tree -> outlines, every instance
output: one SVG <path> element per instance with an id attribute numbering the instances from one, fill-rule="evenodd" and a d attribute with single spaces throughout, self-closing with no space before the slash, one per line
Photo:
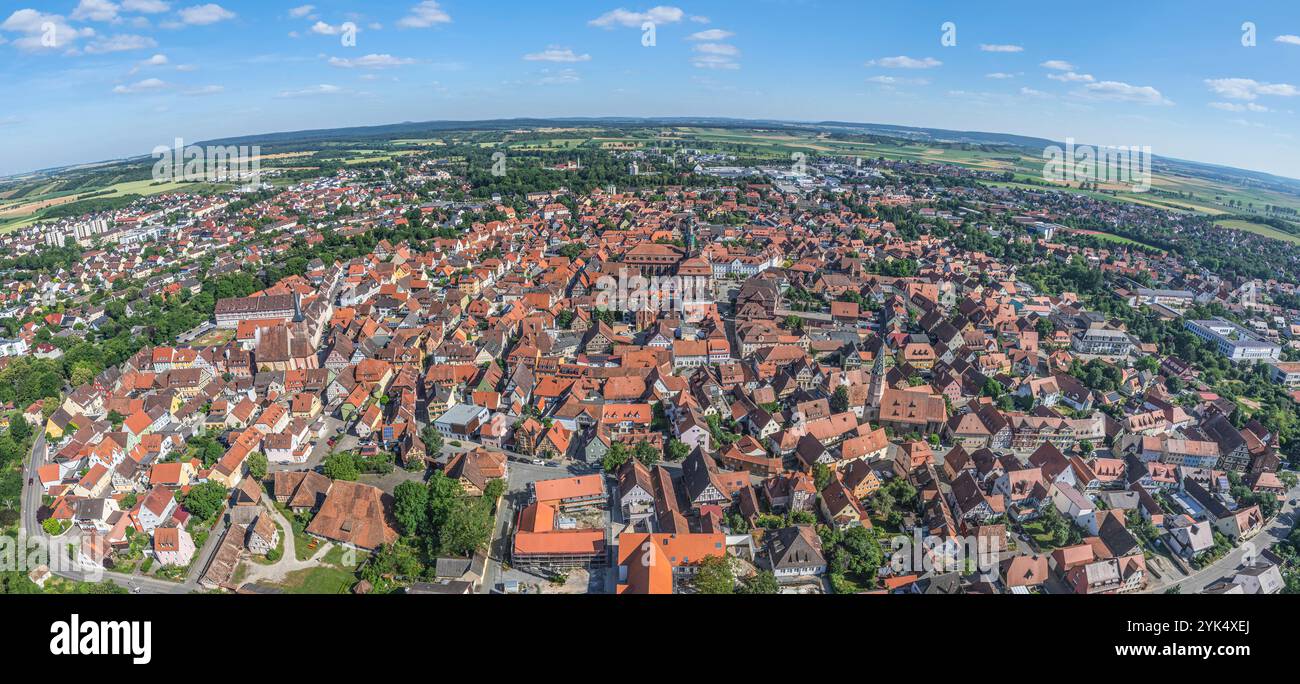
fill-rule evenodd
<path id="1" fill-rule="evenodd" d="M 850 397 L 848 389 L 846 385 L 841 385 L 835 389 L 830 401 L 830 406 L 832 411 L 836 413 L 842 413 L 848 410 Z"/>
<path id="2" fill-rule="evenodd" d="M 638 443 L 634 451 L 635 456 L 643 465 L 650 466 L 654 465 L 659 462 L 661 455 L 659 451 L 651 444 L 645 441 Z"/>
<path id="3" fill-rule="evenodd" d="M 693 580 L 693 585 L 698 592 L 704 594 L 732 594 L 735 590 L 735 578 L 730 557 L 724 556 L 707 556 L 698 563 L 698 570 Z"/>
<path id="4" fill-rule="evenodd" d="M 202 434 L 190 439 L 188 443 L 190 457 L 197 458 L 207 467 L 211 467 L 224 455 L 225 451 L 221 444 L 214 438 L 207 434 Z"/>
<path id="5" fill-rule="evenodd" d="M 742 580 L 737 588 L 737 593 L 744 594 L 779 594 L 779 585 L 773 573 L 766 570 L 762 570 L 753 575 Z"/>
<path id="6" fill-rule="evenodd" d="M 41 525 L 44 531 L 48 534 L 52 536 L 59 534 L 62 530 L 61 525 L 57 519 L 50 517 L 43 521 Z"/>
<path id="7" fill-rule="evenodd" d="M 494 479 L 487 483 L 484 490 L 483 499 L 487 501 L 495 501 L 501 497 L 505 493 L 507 486 L 505 479 Z"/>
<path id="8" fill-rule="evenodd" d="M 32 428 L 18 411 L 11 414 L 9 431 L 11 437 L 18 445 L 23 443 L 32 435 Z"/>
<path id="9" fill-rule="evenodd" d="M 816 463 L 813 468 L 814 480 L 815 485 L 818 491 L 822 491 L 830 484 L 833 479 L 833 472 L 828 465 L 821 463 Z"/>
<path id="10" fill-rule="evenodd" d="M 482 502 L 475 502 L 461 496 L 452 504 L 438 534 L 442 552 L 462 556 L 469 556 L 477 551 L 486 547 L 491 537 L 492 518 L 481 509 Z"/>
<path id="11" fill-rule="evenodd" d="M 427 486 L 413 481 L 404 481 L 394 489 L 394 517 L 402 533 L 409 536 L 414 536 L 423 528 L 427 519 L 429 490 Z"/>
<path id="12" fill-rule="evenodd" d="M 187 494 L 183 495 L 183 504 L 186 510 L 199 519 L 205 521 L 212 520 L 223 507 L 227 496 L 227 489 L 217 482 L 209 481 L 192 487 Z"/>
<path id="13" fill-rule="evenodd" d="M 437 455 L 444 448 L 444 439 L 434 426 L 430 425 L 426 425 L 421 432 L 421 441 L 425 444 L 426 452 L 431 458 Z"/>
<path id="14" fill-rule="evenodd" d="M 856 575 L 866 578 L 874 578 L 883 561 L 884 555 L 875 537 L 864 527 L 859 526 L 851 528 L 844 533 L 841 542 L 841 547 L 847 555 L 846 562 L 846 569 Z"/>
<path id="15" fill-rule="evenodd" d="M 411 545 L 408 540 L 400 539 L 393 543 L 381 546 L 360 571 L 361 578 L 376 586 L 386 578 L 397 577 L 416 577 L 421 574 L 423 567 L 418 554 L 418 548 Z"/>
<path id="16" fill-rule="evenodd" d="M 628 461 L 631 456 L 628 451 L 626 446 L 620 442 L 614 442 L 610 447 L 602 461 L 602 464 L 606 472 L 612 473 L 618 470 L 622 465 Z"/>
<path id="17" fill-rule="evenodd" d="M 322 467 L 323 474 L 334 480 L 355 481 L 359 478 L 359 469 L 354 456 L 349 452 L 330 454 L 325 460 Z"/>
<path id="18" fill-rule="evenodd" d="M 248 470 L 248 475 L 255 480 L 260 482 L 266 478 L 268 469 L 268 460 L 265 454 L 261 452 L 254 452 L 247 457 L 246 462 Z"/>
<path id="19" fill-rule="evenodd" d="M 671 439 L 668 446 L 668 458 L 673 461 L 679 461 L 684 459 L 690 454 L 690 447 L 686 443 L 676 439 Z"/>

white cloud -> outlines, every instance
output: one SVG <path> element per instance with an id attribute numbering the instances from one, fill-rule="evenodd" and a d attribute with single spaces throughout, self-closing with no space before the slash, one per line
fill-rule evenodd
<path id="1" fill-rule="evenodd" d="M 1069 71 L 1059 74 L 1048 74 L 1047 78 L 1063 82 L 1079 82 L 1090 83 L 1096 80 L 1091 74 L 1081 74 Z"/>
<path id="2" fill-rule="evenodd" d="M 183 94 L 189 96 L 199 96 L 219 94 L 225 90 L 224 86 L 218 85 L 208 85 L 183 91 Z"/>
<path id="3" fill-rule="evenodd" d="M 377 69 L 397 67 L 416 63 L 416 59 L 395 57 L 389 54 L 369 54 L 359 58 L 351 59 L 333 57 L 328 60 L 329 65 L 341 68 L 352 68 Z"/>
<path id="4" fill-rule="evenodd" d="M 1300 45 L 1300 36 L 1287 34 L 1288 35 L 1280 35 L 1275 38 L 1275 42 L 1294 45 Z"/>
<path id="5" fill-rule="evenodd" d="M 303 5 L 290 9 L 289 13 L 291 17 L 300 18 L 309 15 L 316 7 L 312 5 Z"/>
<path id="6" fill-rule="evenodd" d="M 735 70 L 741 68 L 735 58 L 741 54 L 740 50 L 733 45 L 722 43 L 701 43 L 694 46 L 693 50 L 696 54 L 692 58 L 692 64 L 697 68 L 715 70 Z"/>
<path id="7" fill-rule="evenodd" d="M 588 22 L 592 26 L 610 29 L 620 26 L 631 28 L 640 28 L 645 22 L 651 22 L 657 25 L 678 23 L 684 18 L 685 14 L 680 8 L 668 6 L 657 6 L 643 12 L 635 12 L 620 8 L 607 12 L 599 17 Z"/>
<path id="8" fill-rule="evenodd" d="M 169 84 L 157 78 L 150 78 L 130 84 L 116 86 L 113 90 L 114 93 L 121 94 L 134 94 L 152 92 L 167 88 Z"/>
<path id="9" fill-rule="evenodd" d="M 116 21 L 119 6 L 108 0 L 81 0 L 70 16 L 72 20 L 83 21 L 110 22 Z"/>
<path id="10" fill-rule="evenodd" d="M 1018 53 L 1023 51 L 1023 47 L 1018 45 L 1004 44 L 980 44 L 980 50 L 985 52 L 1004 53 Z"/>
<path id="11" fill-rule="evenodd" d="M 206 26 L 210 23 L 233 20 L 235 13 L 217 4 L 209 3 L 205 5 L 196 5 L 181 10 L 181 22 L 191 26 Z"/>
<path id="12" fill-rule="evenodd" d="M 311 30 L 315 34 L 333 36 L 341 33 L 343 29 L 342 25 L 338 26 L 334 26 L 321 21 L 317 21 L 312 25 Z"/>
<path id="13" fill-rule="evenodd" d="M 868 78 L 867 82 L 885 85 L 928 85 L 930 80 L 922 78 L 907 78 L 881 75 Z"/>
<path id="14" fill-rule="evenodd" d="M 411 8 L 409 15 L 398 21 L 398 26 L 405 28 L 428 28 L 437 24 L 450 23 L 452 20 L 449 14 L 441 8 L 440 4 L 435 0 L 425 0 Z"/>
<path id="15" fill-rule="evenodd" d="M 888 68 L 925 69 L 937 67 L 943 63 L 936 59 L 929 57 L 918 59 L 906 56 L 895 56 L 867 62 L 867 66 L 878 66 Z"/>
<path id="16" fill-rule="evenodd" d="M 741 66 L 732 59 L 726 57 L 715 55 L 700 55 L 693 58 L 692 63 L 696 68 L 715 70 L 738 70 Z"/>
<path id="17" fill-rule="evenodd" d="M 1149 86 L 1135 86 L 1123 82 L 1111 81 L 1104 81 L 1097 83 L 1090 83 L 1085 86 L 1085 92 L 1087 96 L 1098 99 L 1126 102 L 1148 105 L 1170 105 L 1174 103 L 1166 99 L 1156 88 Z"/>
<path id="18" fill-rule="evenodd" d="M 695 33 L 688 37 L 689 40 L 702 41 L 718 41 L 725 40 L 734 36 L 733 32 L 721 29 L 710 29 Z"/>
<path id="19" fill-rule="evenodd" d="M 721 55 L 726 56 L 737 56 L 741 52 L 734 46 L 729 44 L 715 43 L 705 43 L 695 46 L 695 51 L 705 54 Z"/>
<path id="20" fill-rule="evenodd" d="M 157 43 L 153 38 L 145 36 L 125 34 L 120 34 L 96 40 L 88 44 L 84 51 L 91 54 L 102 54 L 152 48 L 157 47 Z"/>
<path id="21" fill-rule="evenodd" d="M 1049 95 L 1044 92 L 1028 87 L 1022 87 L 1019 92 L 1022 95 L 1030 97 L 1045 97 Z"/>
<path id="22" fill-rule="evenodd" d="M 1074 71 L 1076 67 L 1072 64 L 1062 60 L 1051 60 L 1042 62 L 1040 66 L 1049 69 L 1061 71 Z"/>
<path id="23" fill-rule="evenodd" d="M 1215 102 L 1211 102 L 1207 105 L 1212 108 L 1224 111 L 1237 112 L 1245 112 L 1247 111 L 1260 113 L 1274 111 L 1271 109 L 1253 102 L 1245 103 Z"/>
<path id="24" fill-rule="evenodd" d="M 162 0 L 124 0 L 122 4 L 122 9 L 126 11 L 147 14 L 153 14 L 165 12 L 170 9 L 170 4 Z"/>
<path id="25" fill-rule="evenodd" d="M 1017 76 L 1014 74 L 1003 72 L 993 72 L 985 75 L 986 78 L 998 80 L 1003 80 L 1012 79 Z"/>
<path id="26" fill-rule="evenodd" d="M 183 23 L 189 25 L 208 25 L 235 18 L 236 14 L 214 3 L 209 3 L 185 8 L 179 11 L 180 18 Z"/>
<path id="27" fill-rule="evenodd" d="M 43 13 L 33 9 L 22 9 L 14 12 L 0 25 L 1 30 L 24 34 L 13 41 L 15 47 L 26 52 L 46 52 L 68 48 L 79 39 L 94 36 L 96 32 L 90 28 L 74 29 L 63 16 Z"/>
<path id="28" fill-rule="evenodd" d="M 527 61 L 535 61 L 565 63 L 587 62 L 591 60 L 590 54 L 575 54 L 573 50 L 569 48 L 563 48 L 556 46 L 550 46 L 545 50 L 538 53 L 533 53 L 525 55 L 523 59 Z"/>
<path id="29" fill-rule="evenodd" d="M 1223 97 L 1238 100 L 1254 100 L 1261 96 L 1273 96 L 1290 97 L 1300 95 L 1300 88 L 1290 84 L 1279 83 L 1275 84 L 1259 82 L 1252 79 L 1240 78 L 1226 78 L 1222 79 L 1206 79 L 1205 82 L 1211 91 Z"/>
<path id="30" fill-rule="evenodd" d="M 276 96 L 280 98 L 286 98 L 307 97 L 321 95 L 331 95 L 345 93 L 344 89 L 334 85 L 328 84 L 321 84 L 297 90 L 282 91 Z"/>

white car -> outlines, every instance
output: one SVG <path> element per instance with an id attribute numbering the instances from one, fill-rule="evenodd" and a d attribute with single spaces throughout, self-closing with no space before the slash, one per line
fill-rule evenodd
<path id="1" fill-rule="evenodd" d="M 531 463 L 537 466 L 541 466 L 545 464 L 545 461 L 542 459 L 533 459 Z"/>

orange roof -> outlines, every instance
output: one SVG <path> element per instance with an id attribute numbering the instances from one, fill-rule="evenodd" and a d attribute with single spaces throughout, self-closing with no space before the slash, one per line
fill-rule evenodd
<path id="1" fill-rule="evenodd" d="M 539 502 L 551 502 L 605 495 L 605 487 L 603 477 L 599 475 L 588 475 L 559 479 L 538 481 L 534 483 L 536 497 Z"/>
<path id="2" fill-rule="evenodd" d="M 125 427 L 133 434 L 138 435 L 148 428 L 152 421 L 147 414 L 142 411 L 134 413 L 124 421 Z"/>
<path id="3" fill-rule="evenodd" d="M 61 467 L 57 464 L 49 464 L 38 467 L 37 471 L 39 480 L 43 483 L 58 483 L 61 479 L 59 473 Z"/>
<path id="4" fill-rule="evenodd" d="M 519 532 L 515 534 L 514 547 L 515 553 L 524 555 L 537 554 L 600 554 L 605 547 L 605 531 L 600 529 L 580 529 L 578 530 L 552 530 L 544 532 Z"/>
<path id="5" fill-rule="evenodd" d="M 183 464 L 180 462 L 171 462 L 169 463 L 159 463 L 152 466 L 149 476 L 150 483 L 157 485 L 179 484 Z"/>
<path id="6" fill-rule="evenodd" d="M 607 403 L 602 405 L 600 420 L 602 424 L 608 424 L 624 422 L 633 422 L 641 424 L 648 424 L 652 421 L 653 411 L 650 404 L 619 404 Z"/>
<path id="7" fill-rule="evenodd" d="M 536 502 L 524 508 L 520 515 L 518 527 L 521 531 L 532 532 L 540 532 L 549 531 L 554 528 L 554 522 L 555 508 L 547 503 Z"/>
<path id="8" fill-rule="evenodd" d="M 648 541 L 656 548 L 662 551 L 665 560 L 673 567 L 695 564 L 707 556 L 723 556 L 726 552 L 726 534 L 696 533 L 669 534 L 665 533 L 648 534 L 642 533 L 628 533 L 620 535 L 619 540 L 620 565 L 626 565 L 626 560 L 638 552 L 643 552 L 647 550 L 644 545 Z"/>
<path id="9" fill-rule="evenodd" d="M 660 546 L 642 539 L 648 535 L 624 534 L 619 537 L 620 561 L 619 566 L 626 569 L 626 582 L 617 585 L 616 590 L 618 594 L 671 594 L 673 586 L 672 569 Z"/>

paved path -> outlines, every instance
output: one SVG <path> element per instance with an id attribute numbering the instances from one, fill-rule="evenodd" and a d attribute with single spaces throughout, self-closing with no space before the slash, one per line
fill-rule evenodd
<path id="1" fill-rule="evenodd" d="M 282 583 L 292 572 L 318 567 L 320 559 L 332 548 L 332 544 L 325 541 L 311 558 L 301 561 L 297 559 L 295 538 L 292 525 L 275 507 L 269 507 L 273 519 L 281 526 L 281 534 L 284 540 L 284 553 L 277 563 L 270 565 L 264 565 L 246 558 L 243 562 L 249 570 L 244 578 L 244 583 Z"/>

